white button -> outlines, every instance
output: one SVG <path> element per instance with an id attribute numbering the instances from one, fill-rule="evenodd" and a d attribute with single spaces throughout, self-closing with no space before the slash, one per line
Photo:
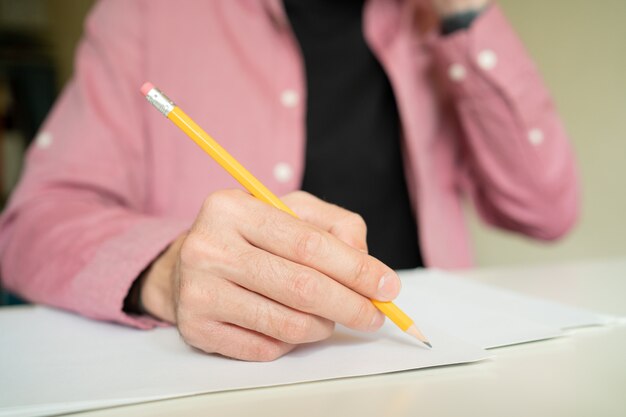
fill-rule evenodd
<path id="1" fill-rule="evenodd" d="M 284 183 L 290 180 L 293 176 L 293 170 L 289 164 L 282 162 L 275 165 L 273 172 L 275 179 L 280 182 Z"/>
<path id="2" fill-rule="evenodd" d="M 52 134 L 48 132 L 42 132 L 37 135 L 37 136 L 35 140 L 36 145 L 41 149 L 45 149 L 51 146 L 53 138 L 52 139 Z"/>
<path id="3" fill-rule="evenodd" d="M 477 57 L 477 61 L 480 68 L 487 71 L 493 69 L 496 65 L 498 60 L 497 56 L 494 51 L 488 49 L 480 52 Z"/>
<path id="4" fill-rule="evenodd" d="M 536 146 L 541 144 L 543 142 L 544 138 L 544 134 L 542 130 L 540 129 L 531 129 L 528 133 L 528 139 L 530 143 Z"/>
<path id="5" fill-rule="evenodd" d="M 288 89 L 290 90 L 285 90 L 281 93 L 281 97 L 280 98 L 281 102 L 285 107 L 292 108 L 298 105 L 300 97 L 297 91 Z"/>
<path id="6" fill-rule="evenodd" d="M 448 73 L 449 77 L 454 81 L 459 82 L 463 80 L 465 78 L 466 74 L 466 70 L 464 66 L 460 64 L 454 64 L 449 67 Z"/>

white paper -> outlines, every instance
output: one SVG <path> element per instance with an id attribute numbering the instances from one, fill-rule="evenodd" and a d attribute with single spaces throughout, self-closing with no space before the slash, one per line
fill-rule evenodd
<path id="1" fill-rule="evenodd" d="M 441 309 L 442 303 L 431 302 L 427 300 L 441 299 L 451 305 L 458 306 L 453 308 L 452 314 L 459 319 L 463 310 L 468 308 L 491 312 L 503 318 L 499 325 L 504 325 L 505 317 L 515 318 L 556 330 L 563 330 L 573 328 L 608 324 L 615 321 L 616 317 L 566 305 L 556 302 L 528 296 L 504 289 L 494 287 L 438 270 L 413 270 L 400 272 L 403 283 L 403 293 L 411 293 L 410 298 L 421 293 L 427 295 L 421 297 L 421 305 L 428 303 L 429 308 Z M 464 329 L 457 326 L 458 322 L 449 319 L 449 324 L 444 327 L 449 332 L 457 336 L 461 335 Z M 494 344 L 482 343 L 476 338 L 471 341 L 486 348 L 506 345 L 511 343 L 504 343 L 504 339 Z M 445 325 L 438 321 L 437 325 Z M 473 313 L 468 319 L 472 319 Z"/>
<path id="2" fill-rule="evenodd" d="M 559 336 L 564 328 L 605 323 L 607 316 L 497 289 L 438 271 L 420 270 L 401 273 L 404 289 L 396 302 L 416 323 L 433 344 L 432 351 L 424 348 L 389 322 L 376 334 L 363 334 L 340 327 L 328 341 L 304 346 L 271 363 L 249 363 L 201 353 L 185 345 L 174 328 L 161 328 L 149 331 L 141 331 L 112 324 L 95 322 L 72 314 L 41 307 L 29 307 L 0 310 L 0 416 L 39 416 L 211 392 L 375 374 L 482 360 L 492 355 L 481 349 Z"/>
<path id="3" fill-rule="evenodd" d="M 447 298 L 436 290 L 437 284 L 425 281 L 421 279 L 403 279 L 403 294 L 396 302 L 407 314 L 415 320 L 418 326 L 422 326 L 422 322 L 431 322 L 462 340 L 467 341 L 485 349 L 541 340 L 561 336 L 564 332 L 558 327 L 550 326 L 530 320 L 523 315 L 515 315 L 489 308 L 479 299 L 467 299 Z M 430 277 L 426 277 L 430 282 Z"/>
<path id="4" fill-rule="evenodd" d="M 73 411 L 201 393 L 375 374 L 481 360 L 490 356 L 481 349 L 455 339 L 435 328 L 424 325 L 423 329 L 437 349 L 426 349 L 388 323 L 377 334 L 361 334 L 341 327 L 330 340 L 297 349 L 286 356 L 270 363 L 248 363 L 200 353 L 185 345 L 174 328 L 162 328 L 149 331 L 140 331 L 111 324 L 94 322 L 71 314 L 40 307 L 5 310 L 0 316 L 3 341 L 0 350 L 0 416 L 30 416 Z"/>

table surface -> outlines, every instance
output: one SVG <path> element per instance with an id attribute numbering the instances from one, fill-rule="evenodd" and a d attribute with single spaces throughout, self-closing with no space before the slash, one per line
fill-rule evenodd
<path id="1" fill-rule="evenodd" d="M 472 364 L 458 365 L 372 376 L 209 394 L 99 410 L 78 414 L 91 417 L 132 416 L 232 416 L 236 415 L 262 417 L 287 415 L 308 416 L 440 416 L 444 415 L 517 416 L 626 416 L 626 326 L 621 325 L 580 329 L 569 332 L 565 337 L 495 349 L 493 359 Z M 549 265 L 480 269 L 459 272 L 468 278 L 524 293 L 626 317 L 626 258 Z"/>

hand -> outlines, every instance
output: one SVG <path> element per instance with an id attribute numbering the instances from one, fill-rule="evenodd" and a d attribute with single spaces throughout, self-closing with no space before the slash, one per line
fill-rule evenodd
<path id="1" fill-rule="evenodd" d="M 396 297 L 400 289 L 400 281 L 394 271 L 368 254 L 365 241 L 366 227 L 361 217 L 303 192 L 291 193 L 282 200 L 299 215 L 297 219 L 241 191 L 232 190 L 214 193 L 206 199 L 189 233 L 176 241 L 156 260 L 148 271 L 141 289 L 141 300 L 145 310 L 156 317 L 176 324 L 186 343 L 202 350 L 244 360 L 267 361 L 283 355 L 299 344 L 319 341 L 330 336 L 336 322 L 357 330 L 375 331 L 384 323 L 384 316 L 372 305 L 370 298 L 387 301 Z"/>
<path id="2" fill-rule="evenodd" d="M 490 2 L 487 0 L 430 0 L 440 18 L 444 18 L 456 14 L 471 11 L 479 10 L 485 7 Z"/>

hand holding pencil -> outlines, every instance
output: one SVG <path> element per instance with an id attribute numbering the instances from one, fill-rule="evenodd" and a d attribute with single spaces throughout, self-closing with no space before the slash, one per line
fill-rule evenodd
<path id="1" fill-rule="evenodd" d="M 302 192 L 293 193 L 279 200 L 176 106 L 151 85 L 147 84 L 141 90 L 152 104 L 173 121 L 237 179 L 254 196 L 239 190 L 218 191 L 207 198 L 190 231 L 175 242 L 155 261 L 145 275 L 141 291 L 141 300 L 145 310 L 156 317 L 176 324 L 187 343 L 202 350 L 245 360 L 273 360 L 300 344 L 329 338 L 336 322 L 361 331 L 375 331 L 384 323 L 383 311 L 404 330 L 426 341 L 409 319 L 389 301 L 398 295 L 401 282 L 394 271 L 366 253 L 365 224 L 359 216 Z"/>

